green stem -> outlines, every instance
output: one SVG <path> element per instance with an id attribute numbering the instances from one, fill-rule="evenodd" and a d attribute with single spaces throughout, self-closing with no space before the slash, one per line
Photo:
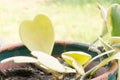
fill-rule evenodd
<path id="1" fill-rule="evenodd" d="M 111 50 L 109 51 L 108 51 L 98 55 L 99 56 L 96 56 L 89 61 L 84 65 L 84 68 L 89 65 L 87 64 L 91 64 L 90 63 L 98 58 L 99 58 L 107 54 L 113 53 L 114 51 L 115 50 Z"/>
<path id="2" fill-rule="evenodd" d="M 90 75 L 94 75 L 97 70 L 104 66 L 109 62 L 115 59 L 120 59 L 119 55 L 120 55 L 119 53 L 114 53 L 113 55 L 105 59 L 98 65 L 96 67 L 90 74 Z"/>
<path id="3" fill-rule="evenodd" d="M 91 76 L 93 76 L 97 70 L 104 66 L 109 62 L 114 59 L 115 59 L 115 55 L 114 55 L 110 57 L 105 59 L 98 65 L 94 67 L 85 73 L 85 75 L 84 75 L 79 79 L 82 80 L 87 80 L 85 78 L 90 75 Z"/>
<path id="4" fill-rule="evenodd" d="M 89 50 L 90 50 L 97 53 L 98 55 L 102 53 L 101 52 L 97 47 L 91 46 L 90 45 Z M 102 59 L 104 58 L 100 57 L 100 61 L 104 60 Z"/>
<path id="5" fill-rule="evenodd" d="M 90 74 L 91 76 L 94 75 L 97 70 L 104 66 L 109 62 L 114 59 L 114 55 L 110 57 L 105 59 L 98 65 L 96 67 Z"/>
<path id="6" fill-rule="evenodd" d="M 81 76 L 80 80 L 86 80 L 86 77 L 90 75 L 89 74 L 96 68 L 96 66 L 94 67 L 85 73 L 85 75 Z"/>

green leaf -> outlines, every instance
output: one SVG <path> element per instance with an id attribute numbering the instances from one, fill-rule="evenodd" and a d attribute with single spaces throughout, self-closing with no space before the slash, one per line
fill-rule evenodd
<path id="1" fill-rule="evenodd" d="M 111 36 L 120 36 L 120 5 L 119 4 L 115 4 L 111 6 L 108 10 L 107 20 L 108 30 L 110 32 Z"/>
<path id="2" fill-rule="evenodd" d="M 88 54 L 83 52 L 77 51 L 68 51 L 70 52 L 66 52 L 62 53 L 62 57 L 68 64 L 76 69 L 79 74 L 84 75 L 85 74 L 84 69 L 82 65 L 83 65 L 87 62 L 89 62 L 87 61 L 91 59 L 91 55 Z"/>
<path id="3" fill-rule="evenodd" d="M 13 57 L 7 58 L 1 61 L 1 63 L 10 62 L 8 61 L 13 61 L 17 63 L 37 63 L 39 61 L 35 58 L 26 56 L 17 56 Z"/>
<path id="4" fill-rule="evenodd" d="M 21 39 L 23 42 L 28 48 L 29 49 L 32 51 L 41 51 L 46 53 L 50 55 L 51 55 L 54 43 L 54 32 L 52 24 L 49 18 L 46 16 L 42 14 L 38 15 L 34 18 L 34 20 L 32 21 L 24 21 L 21 23 L 19 31 Z"/>

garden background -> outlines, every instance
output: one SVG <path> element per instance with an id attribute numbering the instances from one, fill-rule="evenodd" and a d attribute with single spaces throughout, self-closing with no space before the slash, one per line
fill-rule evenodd
<path id="1" fill-rule="evenodd" d="M 78 42 L 89 43 L 93 40 L 100 34 L 102 26 L 103 21 L 100 14 L 100 10 L 97 7 L 97 3 L 99 3 L 105 7 L 106 8 L 108 8 L 111 4 L 116 3 L 120 3 L 120 0 L 0 0 L 0 44 L 4 45 L 5 44 L 11 44 L 21 42 L 19 35 L 19 26 L 22 21 L 27 20 L 33 20 L 34 17 L 38 14 L 42 13 L 48 16 L 51 20 L 53 24 L 55 32 L 55 40 L 59 41 L 63 40 L 68 41 L 74 41 Z"/>

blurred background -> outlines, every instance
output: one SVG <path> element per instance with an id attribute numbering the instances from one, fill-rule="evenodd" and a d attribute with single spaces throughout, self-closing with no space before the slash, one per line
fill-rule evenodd
<path id="1" fill-rule="evenodd" d="M 105 7 L 107 10 L 111 4 L 116 3 L 120 3 L 120 0 L 0 0 L 0 44 L 2 43 L 3 45 L 6 44 L 16 43 L 21 42 L 19 35 L 19 26 L 22 21 L 27 20 L 33 20 L 33 19 L 36 15 L 41 13 L 47 15 L 51 20 L 53 24 L 55 32 L 55 40 L 59 41 L 63 40 L 68 41 L 74 41 L 78 42 L 89 43 L 96 38 L 100 34 L 102 26 L 103 21 L 100 14 L 100 10 L 98 9 L 96 4 L 99 3 Z"/>

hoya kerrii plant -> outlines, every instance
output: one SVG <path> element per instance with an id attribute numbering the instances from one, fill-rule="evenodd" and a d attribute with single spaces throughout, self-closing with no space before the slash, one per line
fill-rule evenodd
<path id="1" fill-rule="evenodd" d="M 31 52 L 31 53 L 33 56 L 34 57 L 24 56 L 17 56 L 8 58 L 1 61 L 1 63 L 4 63 L 12 60 L 13 61 L 16 63 L 34 63 L 39 67 L 43 69 L 48 72 L 50 72 L 55 76 L 57 80 L 62 80 L 62 78 L 64 78 L 64 74 L 67 73 L 76 73 L 76 70 L 77 68 L 77 72 L 82 75 L 86 73 L 84 71 L 80 64 L 83 64 L 87 62 L 91 57 L 91 56 L 86 53 L 80 52 L 75 52 L 71 54 L 74 56 L 78 56 L 83 58 L 87 60 L 84 61 L 81 59 L 78 60 L 73 58 L 70 60 L 69 61 L 69 62 L 74 60 L 74 67 L 76 67 L 76 68 L 76 69 L 75 69 L 71 68 L 72 67 L 65 66 L 59 62 L 59 60 L 51 55 L 54 44 L 54 31 L 53 26 L 49 18 L 46 16 L 42 14 L 40 14 L 35 17 L 33 21 L 29 21 L 29 20 L 24 21 L 21 23 L 19 31 L 20 37 L 22 41 L 27 47 Z M 59 78 L 58 73 L 64 73 L 63 76 Z M 62 55 L 65 57 L 65 55 L 68 55 L 66 54 Z M 80 63 L 79 65 L 76 63 Z"/>
<path id="2" fill-rule="evenodd" d="M 73 67 L 73 68 L 66 66 L 60 63 L 58 59 L 51 55 L 54 43 L 54 33 L 53 26 L 49 18 L 43 14 L 37 15 L 33 21 L 24 21 L 20 26 L 20 31 L 19 29 L 21 39 L 23 42 L 31 52 L 31 53 L 33 56 L 34 57 L 19 56 L 8 58 L 4 60 L 1 61 L 1 63 L 3 63 L 12 60 L 17 63 L 34 63 L 39 66 L 52 73 L 56 78 L 58 80 L 62 79 L 64 76 L 64 74 L 62 78 L 59 78 L 57 74 L 60 73 L 74 73 L 78 74 L 78 77 L 80 80 L 84 80 L 86 76 L 90 75 L 90 76 L 94 75 L 97 70 L 103 66 L 104 66 L 109 62 L 113 60 L 118 59 L 119 66 L 120 64 L 120 60 L 119 62 L 120 56 L 120 51 L 119 53 L 120 43 L 120 21 L 120 6 L 119 4 L 115 4 L 113 5 L 107 10 L 102 6 L 98 4 L 98 6 L 100 9 L 101 10 L 104 22 L 103 30 L 101 35 L 94 41 L 92 42 L 89 49 L 92 49 L 92 45 L 97 41 L 100 41 L 105 49 L 105 52 L 101 54 L 97 54 L 99 55 L 92 58 L 92 56 L 84 52 L 76 51 L 71 51 L 62 53 L 61 56 L 69 65 Z M 101 61 L 99 65 L 97 65 L 91 69 L 89 71 L 85 72 L 85 67 L 89 65 L 88 64 L 94 60 L 103 56 L 104 55 L 108 55 L 108 57 L 104 59 L 101 59 Z M 109 40 L 110 41 L 106 42 L 103 37 L 106 35 L 109 35 Z M 120 79 L 120 73 L 118 76 L 118 79 Z M 80 75 L 81 77 L 80 79 L 79 77 Z"/>
<path id="3" fill-rule="evenodd" d="M 102 6 L 98 4 L 98 6 L 100 9 L 101 10 L 104 21 L 103 30 L 101 35 L 94 41 L 93 41 L 92 45 L 93 44 L 97 41 L 100 41 L 105 49 L 105 52 L 95 57 L 96 58 L 100 57 L 107 54 L 108 56 L 108 58 L 106 58 L 100 62 L 100 64 L 94 67 L 90 70 L 87 72 L 86 73 L 84 76 L 82 76 L 81 80 L 83 80 L 86 76 L 91 75 L 91 76 L 95 74 L 96 71 L 107 64 L 109 64 L 107 63 L 113 60 L 116 60 L 117 58 L 119 66 L 118 75 L 117 79 L 119 80 L 120 78 L 120 5 L 118 4 L 114 4 L 107 9 L 109 10 L 107 10 Z M 106 38 L 108 38 L 107 42 L 104 38 L 104 36 L 105 36 L 107 35 L 110 36 Z"/>

